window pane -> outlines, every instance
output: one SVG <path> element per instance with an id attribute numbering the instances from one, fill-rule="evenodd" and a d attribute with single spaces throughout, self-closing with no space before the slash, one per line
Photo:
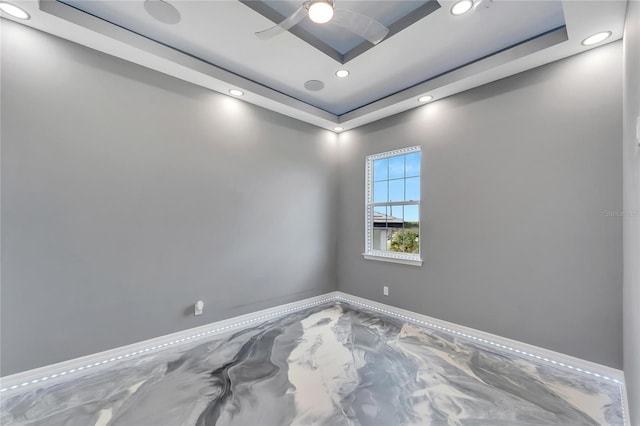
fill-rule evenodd
<path id="1" fill-rule="evenodd" d="M 398 179 L 394 180 L 387 181 L 389 182 L 389 201 L 404 201 L 404 179 Z"/>
<path id="2" fill-rule="evenodd" d="M 416 177 L 412 178 L 406 178 L 406 190 L 405 201 L 416 201 L 420 200 L 420 177 Z"/>
<path id="3" fill-rule="evenodd" d="M 403 221 L 404 223 L 403 212 L 403 206 L 389 206 L 388 208 L 390 213 L 389 214 L 390 218 L 388 219 L 388 223 L 392 223 L 397 224 L 396 227 L 402 227 Z"/>
<path id="4" fill-rule="evenodd" d="M 374 208 L 374 212 L 373 223 L 374 228 L 386 228 L 387 217 L 388 215 L 388 207 L 384 206 L 378 206 Z"/>
<path id="5" fill-rule="evenodd" d="M 391 229 L 390 231 L 389 250 L 396 252 L 404 252 L 404 240 L 403 242 L 404 230 L 402 229 Z"/>
<path id="6" fill-rule="evenodd" d="M 407 253 L 412 253 L 419 254 L 419 228 L 404 229 L 404 251 Z"/>
<path id="7" fill-rule="evenodd" d="M 388 182 L 386 181 L 382 181 L 380 182 L 376 182 L 374 183 L 374 187 L 373 202 L 376 203 L 383 202 L 387 202 L 388 200 L 387 188 Z"/>
<path id="8" fill-rule="evenodd" d="M 373 160 L 373 171 L 374 181 L 388 180 L 388 159 L 382 159 L 378 160 Z"/>
<path id="9" fill-rule="evenodd" d="M 378 229 L 373 229 L 373 250 L 387 250 L 387 228 L 382 228 Z"/>
<path id="10" fill-rule="evenodd" d="M 382 215 L 386 215 L 387 213 L 387 206 L 378 206 L 374 207 L 374 213 L 378 213 Z"/>
<path id="11" fill-rule="evenodd" d="M 405 253 L 409 255 L 405 259 L 415 259 L 419 253 L 420 210 L 419 203 L 421 196 L 421 184 L 420 180 L 421 166 L 421 154 L 417 147 L 411 147 L 408 154 L 389 156 L 385 153 L 367 158 L 369 162 L 368 177 L 369 181 L 367 186 L 371 191 L 366 197 L 372 204 L 368 205 L 370 227 L 367 231 L 367 252 L 376 251 Z M 385 158 L 372 159 L 381 156 Z"/>
<path id="12" fill-rule="evenodd" d="M 404 178 L 404 163 L 405 155 L 399 155 L 401 156 L 396 156 L 388 159 L 389 163 L 389 179 Z"/>
<path id="13" fill-rule="evenodd" d="M 419 226 L 419 206 L 415 205 L 408 205 L 404 207 L 404 218 L 405 228 L 413 228 Z"/>
<path id="14" fill-rule="evenodd" d="M 413 177 L 420 176 L 420 160 L 421 152 L 414 153 L 405 155 L 405 173 L 406 177 Z"/>

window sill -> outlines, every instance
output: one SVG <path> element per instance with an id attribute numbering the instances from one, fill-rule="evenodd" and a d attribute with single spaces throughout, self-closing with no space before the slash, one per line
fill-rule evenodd
<path id="1" fill-rule="evenodd" d="M 405 258 L 393 256 L 389 256 L 382 254 L 362 253 L 364 259 L 369 260 L 373 260 L 387 262 L 402 264 L 414 266 L 422 266 L 423 261 L 420 259 Z"/>

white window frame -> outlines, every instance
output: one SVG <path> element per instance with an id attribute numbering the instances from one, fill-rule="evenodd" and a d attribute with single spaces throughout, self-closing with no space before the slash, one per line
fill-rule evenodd
<path id="1" fill-rule="evenodd" d="M 374 207 L 382 205 L 388 206 L 401 205 L 418 205 L 419 211 L 421 216 L 420 200 L 414 201 L 375 203 L 373 201 L 373 161 L 416 152 L 421 152 L 421 147 L 419 145 L 371 155 L 366 157 L 365 223 L 365 251 L 363 254 L 364 259 L 390 262 L 417 266 L 421 266 L 423 261 L 420 253 L 405 253 L 377 250 L 373 249 L 373 221 Z M 420 252 L 422 248 L 422 226 L 419 226 Z M 421 169 L 420 177 L 422 182 L 422 171 Z M 422 157 L 420 161 L 422 169 Z"/>

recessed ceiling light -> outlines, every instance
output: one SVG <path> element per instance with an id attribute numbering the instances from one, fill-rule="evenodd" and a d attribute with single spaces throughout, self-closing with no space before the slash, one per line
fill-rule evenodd
<path id="1" fill-rule="evenodd" d="M 245 93 L 240 90 L 236 89 L 233 89 L 229 90 L 229 93 L 234 96 L 243 96 L 244 94 Z"/>
<path id="2" fill-rule="evenodd" d="M 336 132 L 340 132 L 344 130 L 344 128 L 342 127 L 334 127 L 333 131 L 334 130 Z"/>
<path id="3" fill-rule="evenodd" d="M 587 46 L 593 45 L 601 42 L 605 40 L 611 36 L 613 32 L 609 31 L 607 31 L 603 32 L 597 33 L 588 37 L 582 41 L 582 45 Z"/>
<path id="4" fill-rule="evenodd" d="M 471 0 L 460 0 L 453 5 L 450 11 L 452 15 L 461 15 L 468 12 L 468 11 L 472 9 L 473 5 L 473 1 Z"/>
<path id="5" fill-rule="evenodd" d="M 425 103 L 430 101 L 433 100 L 433 96 L 429 95 L 425 95 L 418 98 L 418 102 Z"/>
<path id="6" fill-rule="evenodd" d="M 348 76 L 349 76 L 350 72 L 349 71 L 345 69 L 341 69 L 341 70 L 336 71 L 335 75 L 340 78 L 344 78 Z"/>
<path id="7" fill-rule="evenodd" d="M 318 0 L 311 3 L 308 9 L 308 15 L 311 20 L 316 23 L 322 24 L 328 22 L 332 19 L 334 11 L 333 12 L 333 7 L 328 1 L 322 0 Z"/>
<path id="8" fill-rule="evenodd" d="M 25 20 L 30 19 L 30 15 L 25 11 L 19 7 L 7 2 L 0 2 L 0 10 L 5 13 L 15 18 L 21 19 Z"/>

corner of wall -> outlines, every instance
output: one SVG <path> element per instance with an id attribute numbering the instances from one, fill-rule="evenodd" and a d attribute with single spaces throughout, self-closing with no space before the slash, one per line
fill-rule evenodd
<path id="1" fill-rule="evenodd" d="M 623 150 L 623 177 L 624 247 L 624 291 L 623 324 L 624 334 L 623 343 L 625 380 L 628 395 L 631 424 L 640 424 L 640 222 L 640 150 L 636 128 L 640 110 L 640 2 L 631 0 L 627 5 L 627 11 L 624 34 L 623 52 L 624 70 L 624 127 Z"/>

